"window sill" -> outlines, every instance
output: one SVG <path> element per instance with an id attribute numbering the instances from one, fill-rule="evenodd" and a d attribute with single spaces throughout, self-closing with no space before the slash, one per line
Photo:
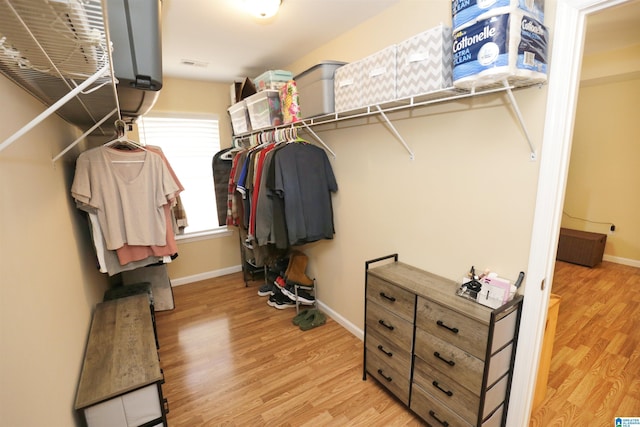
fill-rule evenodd
<path id="1" fill-rule="evenodd" d="M 181 235 L 177 235 L 175 239 L 177 243 L 188 243 L 203 240 L 207 240 L 225 237 L 227 237 L 233 234 L 232 230 L 225 226 L 217 229 L 201 231 L 200 232 L 188 233 Z"/>

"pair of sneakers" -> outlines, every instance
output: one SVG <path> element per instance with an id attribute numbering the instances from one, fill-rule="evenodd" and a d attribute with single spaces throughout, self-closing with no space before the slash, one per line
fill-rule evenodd
<path id="1" fill-rule="evenodd" d="M 285 295 L 283 293 L 278 287 L 274 287 L 273 294 L 269 296 L 267 304 L 275 308 L 279 309 L 283 309 L 296 307 L 296 303 L 289 298 Z"/>
<path id="2" fill-rule="evenodd" d="M 267 296 L 272 297 L 279 294 L 282 294 L 295 303 L 297 301 L 304 305 L 313 305 L 315 302 L 315 297 L 305 290 L 298 288 L 296 297 L 296 291 L 293 284 L 288 284 L 281 288 L 281 287 L 271 283 L 260 286 L 258 293 L 259 296 Z"/>

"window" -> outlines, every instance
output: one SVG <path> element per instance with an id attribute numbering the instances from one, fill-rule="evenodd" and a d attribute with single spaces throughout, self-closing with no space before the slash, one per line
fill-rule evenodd
<path id="1" fill-rule="evenodd" d="M 181 193 L 180 198 L 187 216 L 188 224 L 184 231 L 185 236 L 201 233 L 222 228 L 218 223 L 217 211 L 212 170 L 212 161 L 214 154 L 220 150 L 220 142 L 217 116 L 211 115 L 183 115 L 179 114 L 161 115 L 156 114 L 139 118 L 138 123 L 140 140 L 146 144 L 160 146 L 185 190 Z"/>

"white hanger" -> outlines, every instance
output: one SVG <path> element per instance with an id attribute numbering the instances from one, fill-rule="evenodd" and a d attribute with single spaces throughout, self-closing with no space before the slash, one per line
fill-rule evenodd
<path id="1" fill-rule="evenodd" d="M 230 150 L 224 153 L 220 156 L 220 159 L 225 160 L 233 160 L 234 156 L 237 152 L 241 151 L 241 148 L 235 147 Z"/>
<path id="2" fill-rule="evenodd" d="M 117 138 L 107 142 L 102 146 L 109 147 L 118 144 L 124 144 L 129 146 L 135 149 L 140 149 L 144 151 L 147 151 L 145 147 L 141 144 L 128 138 L 126 134 L 125 128 L 126 124 L 123 120 L 116 120 L 115 125 L 118 136 Z M 144 163 L 145 160 L 112 160 L 111 163 Z"/>

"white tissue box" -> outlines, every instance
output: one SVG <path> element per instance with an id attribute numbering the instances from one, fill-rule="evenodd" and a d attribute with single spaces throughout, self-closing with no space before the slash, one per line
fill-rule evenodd
<path id="1" fill-rule="evenodd" d="M 396 78 L 396 86 L 397 98 L 406 98 L 432 92 L 452 86 L 452 28 L 441 25 L 416 35 L 402 42 L 397 45 Z"/>

